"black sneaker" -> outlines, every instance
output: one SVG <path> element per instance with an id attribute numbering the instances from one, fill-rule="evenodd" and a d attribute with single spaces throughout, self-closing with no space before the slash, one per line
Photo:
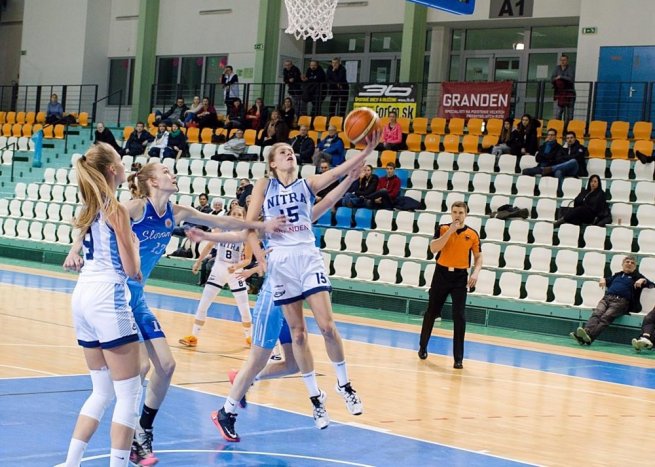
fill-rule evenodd
<path id="1" fill-rule="evenodd" d="M 228 413 L 222 408 L 218 411 L 212 412 L 211 417 L 213 422 L 219 430 L 224 439 L 231 442 L 239 442 L 240 440 L 239 436 L 236 432 L 234 427 L 237 415 L 232 413 Z"/>

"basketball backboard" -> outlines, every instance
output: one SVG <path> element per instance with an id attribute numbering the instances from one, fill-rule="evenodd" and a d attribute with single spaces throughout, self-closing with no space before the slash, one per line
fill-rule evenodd
<path id="1" fill-rule="evenodd" d="M 469 15 L 473 14 L 475 6 L 475 0 L 409 0 L 409 1 L 445 11 L 455 14 L 464 15 Z"/>

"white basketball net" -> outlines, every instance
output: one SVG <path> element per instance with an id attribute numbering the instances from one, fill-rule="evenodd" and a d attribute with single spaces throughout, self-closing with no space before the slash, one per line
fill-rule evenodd
<path id="1" fill-rule="evenodd" d="M 311 38 L 315 41 L 319 39 L 326 41 L 332 38 L 332 26 L 336 7 L 338 0 L 285 0 L 285 3 L 288 15 L 288 26 L 285 32 L 293 35 L 298 39 L 304 39 Z"/>

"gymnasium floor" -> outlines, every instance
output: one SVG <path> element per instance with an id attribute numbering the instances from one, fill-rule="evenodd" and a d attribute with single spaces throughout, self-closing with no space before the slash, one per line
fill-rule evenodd
<path id="1" fill-rule="evenodd" d="M 402 318 L 400 323 L 347 314 L 336 315 L 345 344 L 350 376 L 366 407 L 362 417 L 351 417 L 334 389 L 334 373 L 311 318 L 311 341 L 320 385 L 328 394 L 328 409 L 333 423 L 324 431 L 315 430 L 304 386 L 297 377 L 260 382 L 251 389 L 248 407 L 240 411 L 237 423 L 241 443 L 225 443 L 211 422 L 208 414 L 220 406 L 229 389 L 225 371 L 239 367 L 247 354 L 237 314 L 226 291 L 212 307 L 197 350 L 182 349 L 176 340 L 189 332 L 200 289 L 151 287 L 147 297 L 168 335 L 177 363 L 172 389 L 156 420 L 155 445 L 161 465 L 408 465 L 620 465 L 646 463 L 652 458 L 652 443 L 645 433 L 655 420 L 655 354 L 635 355 L 628 346 L 605 344 L 583 349 L 565 339 L 517 333 L 511 339 L 489 329 L 469 327 L 464 371 L 453 370 L 449 322 L 435 329 L 426 362 L 415 356 L 419 321 Z M 51 466 L 63 461 L 77 413 L 90 390 L 90 381 L 71 326 L 70 296 L 76 276 L 57 271 L 29 268 L 15 263 L 0 265 L 0 465 Z M 109 412 L 87 450 L 84 465 L 107 465 Z"/>

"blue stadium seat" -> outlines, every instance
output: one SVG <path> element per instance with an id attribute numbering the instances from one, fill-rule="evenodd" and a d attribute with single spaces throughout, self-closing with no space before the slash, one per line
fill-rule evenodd
<path id="1" fill-rule="evenodd" d="M 410 171 L 405 169 L 396 169 L 395 171 L 395 175 L 399 177 L 401 182 L 401 188 L 407 188 L 408 184 L 408 181 L 410 177 Z"/>
<path id="2" fill-rule="evenodd" d="M 372 225 L 373 211 L 369 209 L 358 209 L 355 213 L 355 227 L 359 229 L 370 229 Z"/>
<path id="3" fill-rule="evenodd" d="M 318 226 L 322 226 L 329 227 L 332 225 L 332 211 L 328 210 L 318 219 L 316 223 Z"/>
<path id="4" fill-rule="evenodd" d="M 352 228 L 352 221 L 353 211 L 351 208 L 343 207 L 338 207 L 336 214 L 336 227 L 343 228 Z"/>

